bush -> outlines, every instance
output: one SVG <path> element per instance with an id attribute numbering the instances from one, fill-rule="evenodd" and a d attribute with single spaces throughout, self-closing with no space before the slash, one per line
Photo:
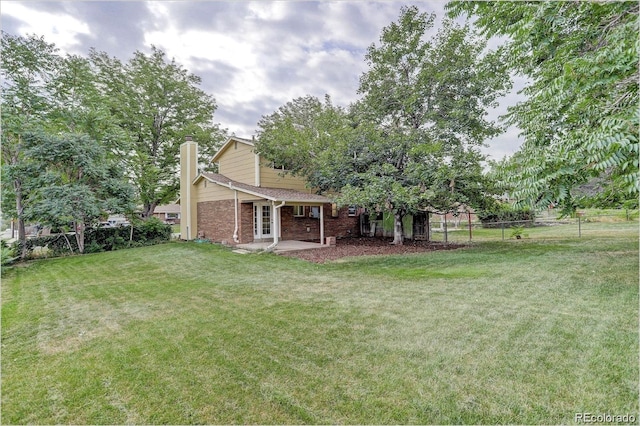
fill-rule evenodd
<path id="1" fill-rule="evenodd" d="M 154 217 L 143 222 L 139 229 L 140 229 L 139 241 L 154 244 L 170 240 L 172 230 L 171 226 L 166 224 Z"/>
<path id="2" fill-rule="evenodd" d="M 535 218 L 535 214 L 530 208 L 513 208 L 510 204 L 502 203 L 495 203 L 495 204 L 482 210 L 477 211 L 476 214 L 482 223 L 484 228 L 494 228 L 501 227 L 504 222 L 519 222 L 524 226 L 532 226 Z"/>
<path id="3" fill-rule="evenodd" d="M 17 258 L 15 254 L 15 247 L 8 245 L 5 240 L 0 240 L 0 262 L 1 266 L 9 265 L 14 262 Z"/>
<path id="4" fill-rule="evenodd" d="M 64 234 L 56 234 L 56 235 L 36 237 L 37 238 L 28 238 L 25 243 L 26 247 L 27 257 L 31 257 L 31 256 L 35 247 L 48 247 L 49 250 L 48 255 L 55 257 L 70 254 L 69 244 L 74 252 L 78 252 L 78 248 L 77 243 L 73 235 L 68 234 L 66 239 Z M 12 245 L 16 253 L 22 253 L 23 246 L 20 241 L 17 241 Z"/>
<path id="5" fill-rule="evenodd" d="M 172 226 L 164 224 L 155 217 L 134 226 L 132 235 L 130 226 L 126 226 L 111 228 L 86 228 L 85 233 L 85 253 L 94 253 L 106 251 L 112 251 L 132 247 L 158 244 L 170 240 Z M 56 257 L 78 252 L 78 248 L 74 234 L 62 234 L 26 239 L 27 257 L 31 257 L 35 247 L 48 247 L 48 256 Z M 12 248 L 15 253 L 22 253 L 22 247 L 20 242 L 16 241 Z"/>

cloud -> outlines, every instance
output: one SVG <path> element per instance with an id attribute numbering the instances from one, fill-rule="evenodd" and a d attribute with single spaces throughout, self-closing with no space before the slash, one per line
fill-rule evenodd
<path id="1" fill-rule="evenodd" d="M 60 8 L 53 5 L 43 5 L 47 7 L 34 9 L 32 4 L 28 5 L 18 2 L 4 2 L 2 6 L 2 15 L 12 18 L 13 30 L 20 34 L 35 34 L 39 36 L 44 36 L 45 41 L 53 44 L 67 52 L 74 52 L 78 45 L 82 45 L 78 37 L 84 34 L 90 34 L 90 28 L 88 24 L 75 17 L 63 12 Z"/>
<path id="2" fill-rule="evenodd" d="M 156 23 L 150 18 L 146 2 L 106 1 L 93 2 L 79 1 L 65 3 L 68 12 L 89 25 L 90 34 L 81 36 L 82 45 L 87 49 L 92 47 L 99 51 L 104 51 L 121 59 L 128 59 L 137 50 L 147 50 L 148 46 L 143 46 L 144 33 L 155 28 Z"/>
<path id="3" fill-rule="evenodd" d="M 345 106 L 356 100 L 359 79 L 367 67 L 363 57 L 371 43 L 378 43 L 382 28 L 398 19 L 402 5 L 417 5 L 420 11 L 437 14 L 434 33 L 444 15 L 445 2 L 345 1 L 145 1 L 87 1 L 3 2 L 1 13 L 5 30 L 13 34 L 36 33 L 66 52 L 86 55 L 91 47 L 125 61 L 137 50 L 149 53 L 152 43 L 192 73 L 202 77 L 201 89 L 215 97 L 218 107 L 214 120 L 240 136 L 250 136 L 256 129 L 258 120 L 292 99 L 309 94 L 321 98 L 328 93 L 335 104 Z M 507 151 L 513 146 L 513 134 L 495 141 L 495 156 Z M 506 105 L 519 99 L 510 94 L 490 116 L 496 116 L 505 112 Z"/>

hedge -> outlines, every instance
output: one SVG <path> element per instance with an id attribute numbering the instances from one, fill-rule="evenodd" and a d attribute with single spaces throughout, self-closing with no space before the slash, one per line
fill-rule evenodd
<path id="1" fill-rule="evenodd" d="M 133 234 L 131 239 L 131 227 L 127 226 L 111 228 L 86 228 L 85 233 L 85 253 L 91 253 L 116 250 L 126 248 L 153 245 L 164 242 L 169 241 L 171 236 L 171 226 L 164 224 L 156 218 L 153 218 L 133 226 Z M 39 247 L 48 247 L 47 256 L 52 257 L 67 255 L 72 253 L 79 253 L 77 242 L 73 233 L 67 233 L 26 239 L 27 257 L 32 257 L 34 248 Z M 22 253 L 22 246 L 18 240 L 13 244 L 13 252 Z"/>
<path id="2" fill-rule="evenodd" d="M 496 204 L 487 209 L 477 211 L 476 214 L 479 219 L 482 223 L 484 228 L 492 228 L 501 227 L 504 222 L 517 222 L 525 226 L 533 226 L 535 215 L 534 211 L 528 208 L 517 209 L 508 204 Z"/>

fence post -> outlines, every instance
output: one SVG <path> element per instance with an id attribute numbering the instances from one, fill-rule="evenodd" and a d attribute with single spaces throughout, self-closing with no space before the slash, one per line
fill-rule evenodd
<path id="1" fill-rule="evenodd" d="M 472 227 L 471 218 L 471 214 L 472 213 L 468 212 L 468 216 L 469 230 L 469 241 L 472 241 Z"/>
<path id="2" fill-rule="evenodd" d="M 447 243 L 448 243 L 447 222 L 446 214 L 445 212 L 444 219 L 444 242 Z"/>
<path id="3" fill-rule="evenodd" d="M 504 241 L 504 222 L 501 222 L 502 237 L 502 241 Z"/>
<path id="4" fill-rule="evenodd" d="M 578 225 L 579 237 L 581 237 L 581 217 L 579 214 L 578 219 Z"/>

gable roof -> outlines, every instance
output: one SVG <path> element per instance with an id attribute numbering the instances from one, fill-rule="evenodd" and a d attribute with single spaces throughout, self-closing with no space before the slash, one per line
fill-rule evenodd
<path id="1" fill-rule="evenodd" d="M 220 158 L 224 151 L 226 151 L 232 143 L 239 142 L 249 146 L 254 147 L 255 145 L 253 140 L 238 137 L 234 136 L 230 136 L 227 140 L 213 157 L 211 160 L 212 163 L 217 161 Z"/>
<path id="2" fill-rule="evenodd" d="M 159 213 L 180 213 L 180 208 L 181 208 L 179 204 L 168 204 L 164 205 L 160 205 L 155 208 L 153 214 Z"/>
<path id="3" fill-rule="evenodd" d="M 308 193 L 289 189 L 257 187 L 232 180 L 223 175 L 215 173 L 203 172 L 196 177 L 193 184 L 197 184 L 200 180 L 205 179 L 211 182 L 230 189 L 235 190 L 269 200 L 281 202 L 283 201 L 297 203 L 331 203 L 330 199 L 321 195 Z"/>

